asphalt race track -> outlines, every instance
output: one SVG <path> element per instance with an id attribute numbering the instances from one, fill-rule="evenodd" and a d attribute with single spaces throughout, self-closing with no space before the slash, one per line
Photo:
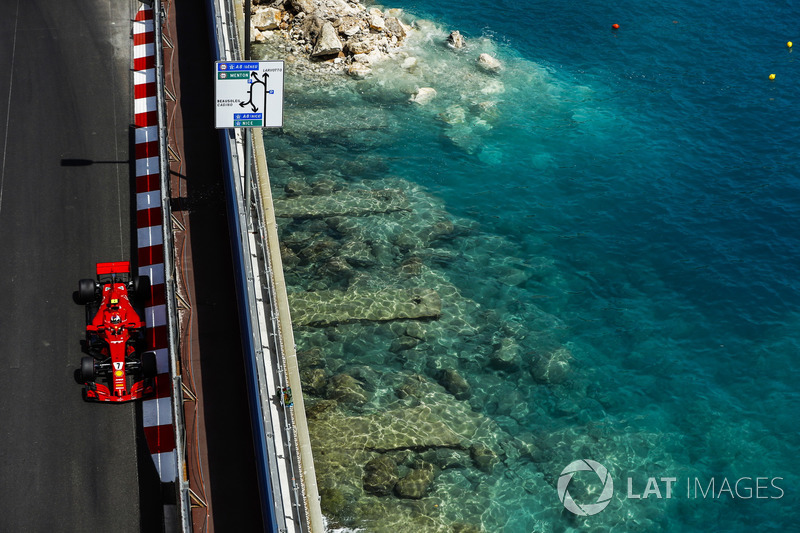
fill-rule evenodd
<path id="1" fill-rule="evenodd" d="M 0 532 L 161 531 L 159 483 L 141 431 L 141 408 L 135 404 L 113 405 L 84 403 L 73 375 L 81 355 L 79 343 L 85 323 L 83 309 L 71 301 L 79 278 L 94 277 L 94 263 L 132 259 L 132 174 L 129 159 L 132 115 L 130 22 L 139 3 L 133 0 L 5 0 L 0 18 L 0 141 L 3 150 L 0 177 L 0 466 Z"/>

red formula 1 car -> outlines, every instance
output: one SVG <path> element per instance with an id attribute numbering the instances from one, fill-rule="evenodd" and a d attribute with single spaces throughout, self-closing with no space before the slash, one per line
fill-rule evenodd
<path id="1" fill-rule="evenodd" d="M 76 373 L 77 380 L 84 384 L 84 398 L 88 401 L 123 402 L 140 399 L 154 392 L 154 377 L 157 373 L 155 352 L 141 352 L 144 339 L 145 323 L 135 309 L 131 300 L 143 303 L 149 293 L 150 284 L 148 276 L 131 276 L 129 262 L 97 263 L 97 281 L 81 278 L 75 298 L 78 303 L 86 306 L 86 339 L 81 343 L 87 356 L 82 357 L 80 369 Z"/>

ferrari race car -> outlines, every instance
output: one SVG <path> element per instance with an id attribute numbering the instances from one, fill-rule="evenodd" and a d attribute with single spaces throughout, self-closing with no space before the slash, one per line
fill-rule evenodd
<path id="1" fill-rule="evenodd" d="M 129 262 L 109 262 L 96 265 L 97 281 L 81 278 L 75 300 L 86 307 L 86 339 L 81 343 L 87 356 L 82 357 L 80 369 L 76 373 L 76 378 L 85 385 L 83 394 L 86 401 L 125 402 L 140 399 L 154 393 L 154 377 L 157 373 L 155 352 L 140 351 L 144 341 L 145 323 L 135 309 L 133 303 L 143 303 L 149 294 L 150 284 L 148 276 L 131 275 Z"/>

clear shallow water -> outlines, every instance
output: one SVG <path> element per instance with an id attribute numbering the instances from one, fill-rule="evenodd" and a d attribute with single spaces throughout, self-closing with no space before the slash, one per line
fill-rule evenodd
<path id="1" fill-rule="evenodd" d="M 298 331 L 298 348 L 323 347 L 342 371 L 356 371 L 375 391 L 367 409 L 388 405 L 393 380 L 364 378 L 364 366 L 384 375 L 419 372 L 434 381 L 438 369 L 456 367 L 473 387 L 469 407 L 492 420 L 503 434 L 547 450 L 547 460 L 509 453 L 484 480 L 460 471 L 438 472 L 433 495 L 448 520 L 462 519 L 490 531 L 636 530 L 641 531 L 797 531 L 800 436 L 796 424 L 800 403 L 797 330 L 800 324 L 797 266 L 800 254 L 796 222 L 800 204 L 796 145 L 800 67 L 785 41 L 796 40 L 800 5 L 742 2 L 710 7 L 698 2 L 597 4 L 459 3 L 395 2 L 387 6 L 406 9 L 405 20 L 429 19 L 408 47 L 419 63 L 411 72 L 390 65 L 363 81 L 321 86 L 299 82 L 289 97 L 284 135 L 265 134 L 276 198 L 292 179 L 313 184 L 324 177 L 338 188 L 402 188 L 411 200 L 412 212 L 360 218 L 364 234 L 387 245 L 372 245 L 377 262 L 361 268 L 370 277 L 363 285 L 402 284 L 392 263 L 406 259 L 401 230 L 444 215 L 470 231 L 426 244 L 430 254 L 414 251 L 429 270 L 421 279 L 445 293 L 456 288 L 451 311 L 466 321 L 486 318 L 488 326 L 473 335 L 453 322 L 437 332 L 436 347 L 407 358 L 391 354 L 381 328 L 333 328 L 322 342 L 318 328 Z M 685 489 L 670 500 L 626 500 L 625 483 L 630 475 L 641 493 L 648 477 L 709 478 L 782 477 L 782 499 L 688 498 Z M 576 518 L 564 513 L 553 485 L 563 466 L 581 457 L 602 462 L 614 477 L 617 493 L 607 509 L 594 517 Z M 569 378 L 561 384 L 537 383 L 524 360 L 555 341 L 572 353 Z M 506 336 L 519 342 L 523 361 L 518 371 L 500 371 L 485 364 L 497 343 Z M 291 291 L 332 287 L 316 264 L 286 268 Z M 280 224 L 285 241 L 305 231 L 335 238 L 348 233 L 338 224 L 297 221 Z M 484 50 L 498 57 L 506 67 L 497 77 L 476 72 L 473 59 Z M 410 106 L 407 95 L 420 85 L 437 88 L 437 98 L 427 106 Z M 465 34 L 470 48 L 458 54 L 440 44 L 453 28 Z M 359 284 L 351 278 L 333 283 L 337 289 Z M 374 522 L 348 524 L 379 530 Z"/>

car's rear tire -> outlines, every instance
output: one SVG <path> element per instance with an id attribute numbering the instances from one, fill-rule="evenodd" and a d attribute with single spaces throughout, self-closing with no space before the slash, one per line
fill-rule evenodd
<path id="1" fill-rule="evenodd" d="M 156 356 L 155 352 L 149 351 L 151 352 L 144 352 L 141 356 L 141 368 L 143 377 L 147 378 L 151 378 L 157 376 L 157 365 Z"/>
<path id="2" fill-rule="evenodd" d="M 95 381 L 95 365 L 94 358 L 89 356 L 83 356 L 81 360 L 80 376 L 84 383 L 89 382 Z"/>
<path id="3" fill-rule="evenodd" d="M 133 276 L 133 290 L 134 296 L 140 303 L 144 303 L 150 296 L 150 289 L 151 285 L 149 276 L 145 275 L 140 276 Z"/>
<path id="4" fill-rule="evenodd" d="M 78 300 L 80 304 L 87 304 L 95 300 L 97 296 L 96 289 L 96 285 L 93 279 L 81 279 L 79 281 L 78 296 Z"/>

